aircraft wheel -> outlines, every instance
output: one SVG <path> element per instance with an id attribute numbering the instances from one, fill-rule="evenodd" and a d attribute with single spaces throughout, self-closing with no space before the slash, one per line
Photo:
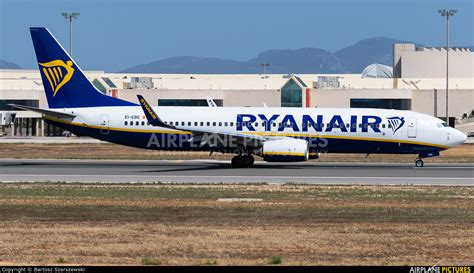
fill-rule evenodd
<path id="1" fill-rule="evenodd" d="M 243 156 L 234 156 L 231 161 L 231 164 L 233 168 L 239 168 L 243 166 L 244 164 L 244 160 Z"/>
<path id="2" fill-rule="evenodd" d="M 418 158 L 415 162 L 416 167 L 423 167 L 424 165 L 424 164 L 423 160 L 419 159 Z"/>
<path id="3" fill-rule="evenodd" d="M 245 167 L 249 167 L 253 166 L 253 165 L 255 161 L 255 160 L 253 156 L 249 154 L 250 155 L 247 155 L 243 156 L 244 160 L 244 165 Z"/>
<path id="4" fill-rule="evenodd" d="M 255 160 L 253 156 L 251 155 L 240 155 L 238 156 L 234 156 L 231 161 L 232 167 L 237 168 L 245 167 L 249 167 L 253 166 Z"/>

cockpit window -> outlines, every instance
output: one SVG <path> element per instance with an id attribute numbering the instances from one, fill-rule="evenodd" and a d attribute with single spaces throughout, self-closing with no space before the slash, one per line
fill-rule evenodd
<path id="1" fill-rule="evenodd" d="M 445 122 L 441 123 L 437 123 L 437 127 L 439 128 L 448 127 L 450 126 Z"/>

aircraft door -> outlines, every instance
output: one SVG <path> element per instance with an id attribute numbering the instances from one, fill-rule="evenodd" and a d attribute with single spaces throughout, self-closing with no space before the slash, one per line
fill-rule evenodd
<path id="1" fill-rule="evenodd" d="M 417 136 L 417 120 L 415 118 L 411 118 L 409 119 L 408 120 L 408 138 L 416 138 Z"/>
<path id="2" fill-rule="evenodd" d="M 100 124 L 100 130 L 101 134 L 109 134 L 109 115 L 101 115 Z"/>

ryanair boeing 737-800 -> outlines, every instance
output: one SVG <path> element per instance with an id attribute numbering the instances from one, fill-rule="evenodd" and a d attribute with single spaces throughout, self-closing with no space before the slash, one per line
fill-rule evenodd
<path id="1" fill-rule="evenodd" d="M 114 143 L 141 148 L 158 150 L 227 152 L 237 154 L 232 160 L 233 167 L 248 167 L 253 165 L 255 156 L 261 156 L 265 161 L 280 162 L 294 162 L 318 158 L 320 153 L 411 154 L 417 155 L 416 166 L 423 166 L 422 158 L 437 156 L 444 150 L 462 144 L 466 139 L 466 135 L 437 118 L 424 114 L 408 111 L 377 109 L 304 108 L 192 107 L 151 107 L 144 98 L 138 95 L 137 104 L 108 96 L 98 91 L 86 77 L 78 66 L 46 28 L 38 27 L 30 30 L 48 103 L 50 109 L 43 109 L 26 106 L 13 105 L 18 108 L 41 113 L 46 122 L 68 130 L 78 135 L 87 136 Z"/>

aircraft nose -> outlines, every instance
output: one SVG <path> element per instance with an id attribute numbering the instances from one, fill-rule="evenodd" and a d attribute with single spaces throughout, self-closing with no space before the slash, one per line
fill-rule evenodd
<path id="1" fill-rule="evenodd" d="M 467 140 L 467 135 L 460 131 L 456 129 L 453 129 L 452 132 L 452 141 L 454 145 L 455 146 L 459 145 L 463 143 Z"/>

